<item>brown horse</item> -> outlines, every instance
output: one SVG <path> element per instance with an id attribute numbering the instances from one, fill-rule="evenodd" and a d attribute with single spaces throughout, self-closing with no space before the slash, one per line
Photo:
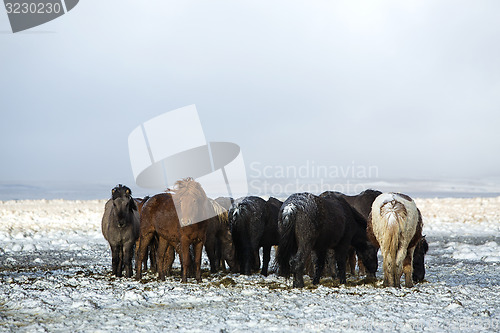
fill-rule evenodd
<path id="1" fill-rule="evenodd" d="M 159 240 L 157 253 L 159 278 L 165 281 L 165 276 L 170 274 L 170 268 L 174 259 L 174 250 L 179 253 L 182 269 L 182 282 L 187 282 L 187 277 L 190 260 L 189 248 L 193 244 L 195 267 L 195 277 L 197 281 L 201 282 L 201 259 L 203 246 L 206 238 L 207 218 L 211 217 L 216 215 L 201 185 L 190 177 L 176 182 L 173 189 L 168 193 L 157 194 L 149 199 L 143 207 L 141 215 L 141 227 L 136 262 L 136 279 L 141 279 L 142 272 L 141 265 L 147 252 L 147 248 L 155 234 Z"/>

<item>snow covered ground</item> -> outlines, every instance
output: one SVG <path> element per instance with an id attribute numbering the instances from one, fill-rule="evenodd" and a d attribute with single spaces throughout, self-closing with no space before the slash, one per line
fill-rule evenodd
<path id="1" fill-rule="evenodd" d="M 339 286 L 335 280 L 323 279 L 319 287 L 306 283 L 305 289 L 291 289 L 291 281 L 271 275 L 266 278 L 256 274 L 250 277 L 233 274 L 204 275 L 202 283 L 181 284 L 178 271 L 163 283 L 148 274 L 142 282 L 124 278 L 118 280 L 110 275 L 111 261 L 109 248 L 100 231 L 100 222 L 104 206 L 103 200 L 84 201 L 44 200 L 0 202 L 0 331 L 32 332 L 41 331 L 59 332 L 110 331 L 148 331 L 169 330 L 210 332 L 277 331 L 422 331 L 442 332 L 457 331 L 500 331 L 500 198 L 477 198 L 473 199 L 418 199 L 417 204 L 424 217 L 424 231 L 431 246 L 426 261 L 426 281 L 413 288 L 381 288 L 382 273 L 380 264 L 376 283 L 365 283 L 357 277 L 350 277 L 347 286 Z"/>

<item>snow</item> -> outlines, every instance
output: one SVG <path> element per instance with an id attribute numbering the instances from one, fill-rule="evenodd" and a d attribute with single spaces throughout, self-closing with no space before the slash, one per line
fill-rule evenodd
<path id="1" fill-rule="evenodd" d="M 256 274 L 249 276 L 221 273 L 211 276 L 205 271 L 202 284 L 190 279 L 187 284 L 181 284 L 178 259 L 174 265 L 174 275 L 161 283 L 149 272 L 141 282 L 132 279 L 111 277 L 110 249 L 101 233 L 100 226 L 105 200 L 80 201 L 50 200 L 6 201 L 0 203 L 0 331 L 73 331 L 77 332 L 140 331 L 173 330 L 195 332 L 218 331 L 226 332 L 267 331 L 277 332 L 330 331 L 353 332 L 371 330 L 379 332 L 392 331 L 430 331 L 437 332 L 460 331 L 500 331 L 500 198 L 476 198 L 472 199 L 415 199 L 423 215 L 424 229 L 430 248 L 426 260 L 426 281 L 411 288 L 381 288 L 382 271 L 380 262 L 376 283 L 366 283 L 358 277 L 350 277 L 346 286 L 338 286 L 337 281 L 325 277 L 318 287 L 312 286 L 308 277 L 304 289 L 291 289 L 291 282 L 273 274 L 267 277 Z M 204 270 L 209 267 L 204 256 Z"/>

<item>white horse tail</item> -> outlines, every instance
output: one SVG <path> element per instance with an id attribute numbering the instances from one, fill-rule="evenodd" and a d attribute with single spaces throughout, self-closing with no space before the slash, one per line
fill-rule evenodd
<path id="1" fill-rule="evenodd" d="M 387 225 L 387 237 L 388 252 L 393 258 L 393 262 L 396 262 L 396 254 L 400 246 L 401 239 L 403 230 L 402 229 L 406 221 L 407 217 L 407 211 L 403 203 L 402 203 L 394 199 L 389 201 L 385 201 L 380 208 L 380 216 L 386 221 Z"/>

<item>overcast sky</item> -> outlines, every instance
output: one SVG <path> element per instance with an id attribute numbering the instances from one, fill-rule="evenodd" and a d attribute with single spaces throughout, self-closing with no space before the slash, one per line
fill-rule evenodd
<path id="1" fill-rule="evenodd" d="M 412 178 L 423 179 L 500 177 L 500 1 L 484 1 L 352 1 L 250 1 L 82 0 L 71 12 L 53 21 L 25 32 L 12 34 L 5 11 L 0 9 L 0 181 L 63 181 L 129 183 L 133 181 L 126 141 L 130 132 L 141 123 L 167 111 L 195 103 L 208 141 L 230 141 L 240 145 L 246 165 L 301 165 L 311 160 L 317 165 L 354 165 L 377 166 L 380 178 Z"/>

